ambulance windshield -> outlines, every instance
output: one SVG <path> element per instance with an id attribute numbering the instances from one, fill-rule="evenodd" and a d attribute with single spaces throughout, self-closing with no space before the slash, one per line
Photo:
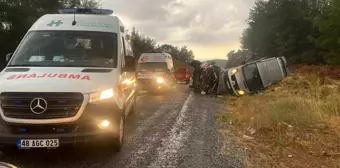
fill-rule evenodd
<path id="1" fill-rule="evenodd" d="M 12 60 L 9 64 L 9 66 L 36 66 L 77 67 L 96 67 L 117 68 L 117 35 L 113 33 L 92 32 L 80 31 L 36 31 L 34 32 L 30 32 L 19 47 Z"/>

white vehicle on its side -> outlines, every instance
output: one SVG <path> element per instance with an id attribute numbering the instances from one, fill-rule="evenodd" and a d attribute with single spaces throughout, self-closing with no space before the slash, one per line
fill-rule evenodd
<path id="1" fill-rule="evenodd" d="M 229 92 L 235 94 L 233 95 L 241 96 L 247 93 L 253 93 L 258 91 L 263 90 L 272 84 L 280 81 L 289 74 L 288 69 L 287 63 L 284 57 L 275 57 L 271 58 L 254 61 L 238 67 L 228 69 L 228 77 L 226 83 L 229 89 Z"/>
<path id="2" fill-rule="evenodd" d="M 138 61 L 137 68 L 137 86 L 139 90 L 155 91 L 159 90 L 168 89 L 174 85 L 175 81 L 173 74 L 174 70 L 173 60 L 170 54 L 164 52 L 162 53 L 143 53 L 140 57 Z"/>
<path id="3" fill-rule="evenodd" d="M 9 61 L 6 68 L 0 73 L 0 99 L 1 103 L 0 114 L 0 145 L 17 145 L 20 149 L 39 148 L 56 148 L 64 144 L 85 143 L 91 141 L 99 144 L 103 142 L 107 143 L 118 151 L 122 145 L 124 132 L 124 121 L 128 114 L 135 109 L 136 98 L 135 93 L 135 63 L 133 53 L 129 43 L 126 39 L 126 34 L 122 23 L 117 16 L 113 15 L 111 10 L 97 9 L 61 9 L 59 14 L 52 14 L 44 15 L 34 23 L 13 54 L 8 54 L 5 58 Z"/>

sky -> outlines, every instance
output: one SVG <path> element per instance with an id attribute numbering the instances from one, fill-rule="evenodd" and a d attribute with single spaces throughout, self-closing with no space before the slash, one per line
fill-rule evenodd
<path id="1" fill-rule="evenodd" d="M 186 45 L 190 49 L 194 51 L 195 59 L 203 60 L 214 59 L 225 59 L 228 52 L 234 49 L 240 49 L 240 44 L 239 40 L 243 31 L 247 26 L 246 21 L 248 17 L 249 10 L 253 7 L 255 0 L 101 0 L 102 7 L 113 10 L 117 16 L 119 16 L 125 25 L 130 29 L 135 26 L 137 30 L 147 36 L 155 39 L 160 44 L 171 44 L 177 46 L 181 46 Z"/>

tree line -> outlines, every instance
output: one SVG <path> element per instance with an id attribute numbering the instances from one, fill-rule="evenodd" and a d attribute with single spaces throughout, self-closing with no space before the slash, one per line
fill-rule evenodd
<path id="1" fill-rule="evenodd" d="M 4 68 L 6 64 L 5 57 L 6 53 L 13 53 L 17 46 L 28 30 L 36 20 L 40 17 L 45 14 L 51 14 L 58 13 L 58 9 L 63 8 L 98 8 L 102 5 L 96 0 L 26 0 L 0 0 L 0 69 Z M 134 28 L 131 32 L 131 38 L 130 38 L 135 55 L 139 57 L 141 53 L 146 52 L 163 52 L 161 51 L 169 52 L 172 56 L 181 60 L 186 60 L 194 57 L 194 53 L 185 46 L 180 48 L 167 44 L 161 45 L 157 45 L 156 41 L 148 37 L 144 36 Z"/>
<path id="2" fill-rule="evenodd" d="M 292 63 L 323 64 L 340 64 L 340 0 L 259 0 L 255 2 L 255 7 L 250 10 L 249 17 L 247 21 L 248 27 L 244 31 L 240 40 L 243 48 L 237 51 L 233 51 L 228 54 L 228 59 L 234 61 L 242 56 L 241 62 L 249 60 L 254 60 L 265 57 L 284 56 Z"/>
<path id="3" fill-rule="evenodd" d="M 135 28 L 133 28 L 130 34 L 130 37 L 131 43 L 135 56 L 138 57 L 143 53 L 152 52 L 166 52 L 170 54 L 173 58 L 182 62 L 184 62 L 188 60 L 194 59 L 194 54 L 192 50 L 188 49 L 188 47 L 186 46 L 179 47 L 168 44 L 159 45 L 155 40 L 142 34 Z"/>

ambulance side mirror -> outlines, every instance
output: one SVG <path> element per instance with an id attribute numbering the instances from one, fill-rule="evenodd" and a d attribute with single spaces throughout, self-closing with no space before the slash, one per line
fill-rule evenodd
<path id="1" fill-rule="evenodd" d="M 11 60 L 12 54 L 13 53 L 8 53 L 6 56 L 6 62 L 9 62 L 10 58 Z"/>
<path id="2" fill-rule="evenodd" d="M 125 59 L 125 66 L 124 71 L 129 72 L 135 72 L 136 68 L 135 59 L 133 56 L 126 56 Z"/>

